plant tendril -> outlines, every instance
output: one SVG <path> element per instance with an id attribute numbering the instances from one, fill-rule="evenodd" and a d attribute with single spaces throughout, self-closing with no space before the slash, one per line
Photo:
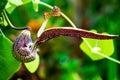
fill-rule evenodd
<path id="1" fill-rule="evenodd" d="M 5 10 L 3 10 L 3 15 L 6 19 L 11 28 L 17 30 L 22 30 L 29 29 L 30 31 L 30 28 L 28 27 L 23 27 L 19 28 L 14 26 L 10 21 L 10 19 L 9 19 Z"/>

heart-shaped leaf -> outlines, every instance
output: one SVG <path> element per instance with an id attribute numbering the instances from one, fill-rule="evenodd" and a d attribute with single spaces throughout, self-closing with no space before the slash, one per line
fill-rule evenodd
<path id="1" fill-rule="evenodd" d="M 17 60 L 13 58 L 15 57 L 12 56 L 12 49 L 11 51 L 12 47 L 12 43 L 9 39 L 4 36 L 0 34 L 0 80 L 8 80 L 13 74 L 19 70 L 20 66 L 20 62 L 16 61 Z"/>

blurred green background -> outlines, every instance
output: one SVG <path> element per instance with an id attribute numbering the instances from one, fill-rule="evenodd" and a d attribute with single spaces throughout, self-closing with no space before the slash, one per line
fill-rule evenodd
<path id="1" fill-rule="evenodd" d="M 53 39 L 39 46 L 40 50 L 39 54 L 41 58 L 41 62 L 38 69 L 35 73 L 31 74 L 23 65 L 18 72 L 17 72 L 9 79 L 12 80 L 120 80 L 120 65 L 116 63 L 110 61 L 106 59 L 104 59 L 97 61 L 92 61 L 87 55 L 83 53 L 79 47 L 79 46 L 82 41 L 80 38 L 63 37 L 60 37 Z M 42 1 L 53 6 L 58 6 L 61 10 L 63 12 L 76 24 L 78 28 L 81 28 L 87 30 L 94 29 L 98 31 L 99 32 L 107 32 L 107 33 L 120 35 L 120 28 L 119 30 L 120 22 L 120 0 L 69 0 L 40 0 Z M 48 12 L 52 10 L 44 6 L 40 5 L 39 6 L 39 10 L 38 12 L 34 12 L 32 3 L 29 3 L 18 7 L 11 13 L 9 15 L 11 22 L 16 26 L 24 26 L 29 25 L 32 29 L 32 36 L 33 40 L 35 40 L 37 31 L 44 20 L 44 15 L 43 17 L 44 12 Z M 51 17 L 48 23 L 46 28 L 68 26 L 72 26 L 62 17 Z M 4 27 L 1 26 L 1 28 L 4 33 L 7 37 L 13 41 L 14 41 L 16 37 L 20 32 L 21 31 L 14 30 L 9 27 L 10 26 Z M 120 44 L 120 38 L 116 38 L 118 39 L 114 39 L 115 53 L 111 56 L 114 58 L 120 60 L 120 48 L 119 50 Z M 109 51 L 109 47 L 108 45 L 108 49 Z"/>

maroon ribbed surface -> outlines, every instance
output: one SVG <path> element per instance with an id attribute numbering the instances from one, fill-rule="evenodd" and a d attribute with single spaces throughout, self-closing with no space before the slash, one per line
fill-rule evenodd
<path id="1" fill-rule="evenodd" d="M 53 28 L 46 30 L 39 36 L 38 40 L 36 40 L 36 44 L 39 45 L 41 43 L 53 38 L 60 36 L 64 36 L 79 37 L 87 38 L 98 39 L 104 40 L 107 39 L 112 39 L 118 37 L 118 35 L 108 35 L 96 33 L 81 29 L 72 28 L 68 27 L 64 27 L 60 28 L 61 27 L 57 28 Z"/>

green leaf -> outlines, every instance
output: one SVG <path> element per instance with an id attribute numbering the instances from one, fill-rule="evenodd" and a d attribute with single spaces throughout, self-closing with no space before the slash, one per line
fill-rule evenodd
<path id="1" fill-rule="evenodd" d="M 10 3 L 15 5 L 18 6 L 25 4 L 26 4 L 32 1 L 33 0 L 8 0 L 9 3 L 10 1 Z"/>
<path id="2" fill-rule="evenodd" d="M 24 3 L 22 4 L 26 4 L 32 1 L 33 0 L 20 0 Z"/>
<path id="3" fill-rule="evenodd" d="M 5 7 L 6 11 L 9 13 L 10 13 L 17 7 L 15 5 L 11 4 L 10 5 L 9 1 Z"/>
<path id="4" fill-rule="evenodd" d="M 17 7 L 21 5 L 26 4 L 32 1 L 33 0 L 8 0 L 8 2 L 6 6 L 5 5 L 5 9 L 6 9 L 8 13 L 10 13 Z"/>
<path id="5" fill-rule="evenodd" d="M 90 45 L 87 45 L 85 41 L 82 42 L 80 46 L 80 47 L 83 51 L 83 52 L 89 56 L 92 60 L 99 60 L 105 58 L 105 57 L 98 55 L 96 51 L 98 51 L 98 52 L 107 56 L 111 56 L 113 54 L 114 50 L 114 44 L 112 39 L 110 40 L 100 40 L 94 39 L 84 38 L 88 43 Z M 90 48 L 91 46 L 92 50 Z"/>
<path id="6" fill-rule="evenodd" d="M 24 3 L 20 0 L 8 0 L 9 3 L 14 5 L 19 6 L 23 4 Z"/>
<path id="7" fill-rule="evenodd" d="M 24 63 L 26 67 L 28 70 L 29 71 L 32 73 L 33 73 L 38 69 L 40 62 L 40 58 L 38 54 L 36 58 L 34 61 L 28 63 Z"/>
<path id="8" fill-rule="evenodd" d="M 8 80 L 13 74 L 19 70 L 20 66 L 20 62 L 16 61 L 17 60 L 13 58 L 15 57 L 12 56 L 12 49 L 11 51 L 12 47 L 12 42 L 7 38 L 3 35 L 0 34 L 0 80 Z"/>

